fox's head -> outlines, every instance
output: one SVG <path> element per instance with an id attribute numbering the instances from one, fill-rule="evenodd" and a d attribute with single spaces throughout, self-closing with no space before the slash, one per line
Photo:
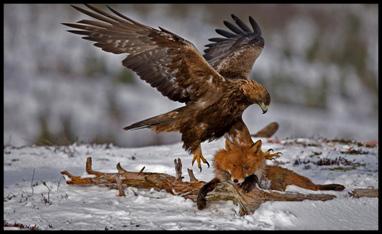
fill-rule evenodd
<path id="1" fill-rule="evenodd" d="M 214 161 L 214 166 L 217 177 L 219 173 L 223 173 L 225 178 L 229 179 L 235 183 L 241 184 L 247 176 L 254 174 L 260 179 L 262 172 L 265 167 L 265 163 L 266 159 L 270 159 L 268 152 L 263 152 L 261 149 L 262 142 L 259 140 L 251 146 L 243 146 L 226 139 L 225 145 L 225 149 L 220 150 L 215 154 Z"/>

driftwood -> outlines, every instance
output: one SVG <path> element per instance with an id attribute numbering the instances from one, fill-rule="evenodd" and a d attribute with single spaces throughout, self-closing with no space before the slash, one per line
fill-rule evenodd
<path id="1" fill-rule="evenodd" d="M 133 172 L 127 171 L 118 163 L 116 167 L 118 172 L 114 173 L 105 173 L 92 170 L 92 157 L 88 157 L 86 163 L 86 172 L 92 177 L 85 177 L 75 176 L 67 171 L 60 172 L 67 177 L 66 184 L 86 186 L 91 185 L 106 186 L 115 189 L 119 191 L 118 195 L 125 196 L 123 189 L 129 186 L 134 187 L 147 189 L 164 190 L 171 194 L 181 196 L 196 202 L 197 196 L 200 189 L 206 182 L 197 180 L 193 174 L 192 170 L 188 169 L 190 181 L 184 181 L 181 174 L 182 168 L 180 159 L 174 160 L 176 173 L 176 177 L 167 174 L 161 173 L 143 172 L 143 168 L 140 172 Z M 235 204 L 239 204 L 240 208 L 240 215 L 251 214 L 263 203 L 269 201 L 291 201 L 314 200 L 324 201 L 334 199 L 336 196 L 328 194 L 310 194 L 292 193 L 288 192 L 284 193 L 279 192 L 262 190 L 256 186 L 252 191 L 246 193 L 239 187 L 228 182 L 221 183 L 211 192 L 206 197 L 207 201 L 211 201 L 232 200 Z"/>

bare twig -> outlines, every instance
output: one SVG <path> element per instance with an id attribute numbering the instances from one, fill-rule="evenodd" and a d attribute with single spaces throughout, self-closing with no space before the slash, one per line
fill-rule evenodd
<path id="1" fill-rule="evenodd" d="M 138 175 L 141 175 L 145 168 L 145 167 L 144 165 L 140 171 L 139 171 Z"/>
<path id="2" fill-rule="evenodd" d="M 181 182 L 183 178 L 182 175 L 182 164 L 180 158 L 176 159 L 174 159 L 175 168 L 176 176 L 176 180 L 180 182 Z"/>
<path id="3" fill-rule="evenodd" d="M 122 173 L 121 174 L 128 172 L 123 168 L 122 167 L 119 162 L 116 167 L 118 171 L 118 173 Z M 141 170 L 142 172 L 144 170 L 144 166 Z"/>
<path id="4" fill-rule="evenodd" d="M 91 157 L 87 157 L 86 164 L 86 171 L 89 175 L 90 174 L 98 176 L 102 176 L 101 175 L 105 173 L 103 173 L 95 171 L 92 168 L 92 159 Z"/>
<path id="5" fill-rule="evenodd" d="M 193 173 L 193 170 L 188 168 L 189 169 L 187 169 L 190 180 L 190 182 L 197 182 L 198 181 Z"/>
<path id="6" fill-rule="evenodd" d="M 116 180 L 118 191 L 119 191 L 118 196 L 126 196 L 124 192 L 124 190 L 123 185 L 121 180 L 120 175 L 116 175 Z"/>

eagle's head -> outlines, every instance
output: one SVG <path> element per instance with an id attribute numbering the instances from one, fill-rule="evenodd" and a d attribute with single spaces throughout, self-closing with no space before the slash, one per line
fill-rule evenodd
<path id="1" fill-rule="evenodd" d="M 246 97 L 247 99 L 250 104 L 258 104 L 262 110 L 264 115 L 266 113 L 270 104 L 271 99 L 269 94 L 267 90 L 264 86 L 257 82 L 253 80 L 247 80 L 241 85 L 241 89 L 243 93 Z"/>

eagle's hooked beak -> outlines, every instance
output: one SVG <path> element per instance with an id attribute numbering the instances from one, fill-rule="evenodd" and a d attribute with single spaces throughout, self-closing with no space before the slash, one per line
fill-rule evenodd
<path id="1" fill-rule="evenodd" d="M 262 103 L 259 103 L 260 108 L 262 109 L 264 115 L 266 113 L 268 109 L 268 105 L 265 105 L 265 104 L 261 102 Z"/>

